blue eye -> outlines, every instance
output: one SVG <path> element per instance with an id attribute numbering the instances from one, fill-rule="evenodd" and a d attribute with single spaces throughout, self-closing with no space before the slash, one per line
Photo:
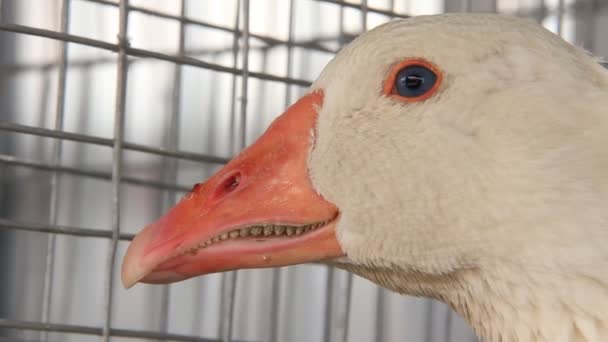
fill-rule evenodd
<path id="1" fill-rule="evenodd" d="M 443 73 L 435 64 L 422 58 L 417 58 L 408 58 L 392 66 L 388 75 L 384 82 L 382 90 L 383 94 L 394 100 L 410 103 L 426 100 L 434 95 L 440 87 L 443 79 Z"/>
<path id="2" fill-rule="evenodd" d="M 434 71 L 422 65 L 413 64 L 406 66 L 397 73 L 394 83 L 394 92 L 399 95 L 406 98 L 418 98 L 428 93 L 429 91 L 434 90 L 434 87 L 437 82 L 437 76 Z"/>

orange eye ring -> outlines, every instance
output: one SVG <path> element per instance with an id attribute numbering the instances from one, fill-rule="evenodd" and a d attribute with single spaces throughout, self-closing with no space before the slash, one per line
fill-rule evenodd
<path id="1" fill-rule="evenodd" d="M 408 103 L 423 101 L 434 95 L 441 84 L 443 79 L 443 74 L 440 69 L 430 62 L 421 58 L 408 58 L 394 65 L 391 69 L 389 75 L 384 82 L 383 93 L 386 96 L 396 100 Z M 435 74 L 436 78 L 435 82 L 432 87 L 419 96 L 409 97 L 403 96 L 398 93 L 395 84 L 396 79 L 400 72 L 406 68 L 412 66 L 419 66 L 427 69 L 431 71 Z"/>

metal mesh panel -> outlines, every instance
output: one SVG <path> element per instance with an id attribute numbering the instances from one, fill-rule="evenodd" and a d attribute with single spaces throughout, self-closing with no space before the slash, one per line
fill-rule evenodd
<path id="1" fill-rule="evenodd" d="M 255 0 L 211 1 L 180 0 L 1 0 L 0 5 L 0 246 L 0 335 L 12 340 L 94 341 L 147 340 L 206 341 L 470 341 L 476 340 L 464 322 L 441 302 L 395 295 L 352 275 L 319 264 L 268 270 L 250 270 L 203 277 L 168 286 L 139 286 L 127 292 L 118 284 L 119 261 L 134 233 L 172 205 L 192 185 L 210 175 L 262 132 L 271 120 L 302 93 L 332 56 L 356 35 L 383 22 L 415 15 L 455 11 L 508 13 L 536 20 L 555 32 L 597 54 L 608 55 L 608 45 L 600 33 L 608 30 L 608 4 L 603 1 L 548 0 L 544 1 L 430 0 L 419 1 Z"/>

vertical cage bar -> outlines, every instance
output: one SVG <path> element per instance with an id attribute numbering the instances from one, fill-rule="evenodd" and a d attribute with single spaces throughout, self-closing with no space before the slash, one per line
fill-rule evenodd
<path id="1" fill-rule="evenodd" d="M 556 31 L 557 35 L 562 36 L 563 17 L 564 15 L 564 0 L 559 0 L 558 2 L 556 18 Z"/>
<path id="2" fill-rule="evenodd" d="M 269 342 L 278 342 L 278 338 L 279 332 L 278 327 L 280 319 L 280 299 L 281 279 L 282 275 L 281 268 L 276 268 L 272 271 L 271 300 L 271 317 L 269 329 Z M 292 44 L 294 40 L 294 36 L 295 18 L 294 14 L 295 4 L 295 0 L 289 0 L 288 15 L 288 35 L 286 49 L 286 77 L 291 77 L 293 66 L 293 49 Z M 284 107 L 286 108 L 290 105 L 291 101 L 292 88 L 290 84 L 286 84 L 286 89 L 284 101 Z"/>
<path id="3" fill-rule="evenodd" d="M 242 72 L 240 106 L 241 125 L 240 144 L 241 149 L 246 146 L 247 136 L 247 104 L 248 100 L 247 95 L 248 90 L 249 62 L 249 25 L 250 13 L 249 0 L 243 0 L 243 20 L 242 51 Z"/>
<path id="4" fill-rule="evenodd" d="M 271 319 L 269 329 L 269 342 L 279 342 L 278 337 L 279 333 L 278 326 L 280 318 L 280 300 L 281 278 L 282 273 L 280 268 L 273 269 L 272 278 L 272 290 L 271 297 L 272 295 L 271 312 Z"/>
<path id="5" fill-rule="evenodd" d="M 60 42 L 60 50 L 58 66 L 57 92 L 54 123 L 54 130 L 59 131 L 63 130 L 65 107 L 65 97 L 67 73 L 67 52 L 68 46 L 67 42 Z M 42 314 L 41 321 L 49 324 L 52 301 L 54 270 L 56 238 L 56 234 L 49 234 L 47 245 L 47 251 L 44 280 Z M 51 176 L 50 193 L 49 223 L 54 226 L 57 225 L 59 190 L 59 172 L 53 172 Z M 67 33 L 69 29 L 70 0 L 62 0 L 61 6 L 60 29 L 62 33 Z M 61 139 L 54 139 L 52 146 L 52 166 L 56 167 L 60 164 L 62 155 L 62 143 Z M 42 335 L 43 340 L 48 340 L 48 333 L 44 332 Z"/>
<path id="6" fill-rule="evenodd" d="M 376 310 L 375 333 L 375 337 L 374 341 L 378 342 L 382 342 L 385 340 L 384 333 L 384 325 L 385 303 L 385 294 L 383 289 L 379 285 L 376 298 Z"/>
<path id="7" fill-rule="evenodd" d="M 600 8 L 599 2 L 596 0 L 590 0 L 584 3 L 586 7 L 585 14 L 586 18 L 585 23 L 585 48 L 594 54 L 596 45 L 595 41 L 596 37 L 596 33 L 595 31 L 597 26 L 598 12 Z"/>
<path id="8" fill-rule="evenodd" d="M 249 0 L 242 0 L 243 23 L 242 40 L 242 66 L 241 87 L 240 108 L 240 130 L 239 149 L 246 147 L 247 129 L 247 99 L 249 67 L 249 27 L 250 11 Z M 221 337 L 224 342 L 230 342 L 232 339 L 232 330 L 234 319 L 234 313 L 236 290 L 238 275 L 238 271 L 233 271 L 228 274 L 225 282 L 228 286 L 224 289 L 226 297 L 224 315 L 223 319 L 226 321 Z"/>
<path id="9" fill-rule="evenodd" d="M 362 23 L 361 21 L 362 32 L 368 31 L 367 30 L 367 23 L 368 11 L 367 0 L 361 0 L 361 17 Z"/>
<path id="10" fill-rule="evenodd" d="M 574 0 L 570 6 L 570 10 L 574 16 L 574 35 L 573 40 L 577 42 L 580 46 L 593 53 L 593 49 L 591 51 L 587 41 L 589 34 L 589 23 L 591 20 L 590 15 L 588 9 L 590 0 Z"/>
<path id="11" fill-rule="evenodd" d="M 9 3 L 9 1 L 1 0 L 0 1 L 0 23 L 4 23 L 6 21 L 8 13 L 14 13 L 11 8 L 11 6 Z"/>
<path id="12" fill-rule="evenodd" d="M 182 65 L 175 63 L 173 73 L 173 83 L 171 101 L 171 111 L 168 126 L 166 146 L 168 151 L 176 152 L 179 144 L 179 130 L 181 119 L 180 111 L 181 95 Z M 167 332 L 168 326 L 168 316 L 170 304 L 170 285 L 163 285 L 161 296 L 160 332 Z M 177 182 L 177 159 L 168 157 L 163 159 L 162 177 L 163 181 L 168 184 L 173 184 Z M 179 21 L 178 46 L 177 56 L 184 57 L 185 43 L 185 25 L 184 21 Z M 173 190 L 164 191 L 164 197 L 161 210 L 165 210 L 173 204 L 177 192 Z M 185 0 L 179 0 L 180 15 L 181 19 L 185 17 Z"/>
<path id="13" fill-rule="evenodd" d="M 544 0 L 539 0 L 538 3 L 537 18 L 536 18 L 539 24 L 542 24 L 543 20 L 545 19 L 547 14 L 546 5 Z"/>
<path id="14" fill-rule="evenodd" d="M 344 27 L 344 6 L 342 5 L 340 6 L 339 15 L 339 23 L 338 21 L 339 29 L 339 37 L 338 41 L 339 45 L 340 48 L 344 46 L 345 39 L 344 34 L 345 34 Z"/>
<path id="15" fill-rule="evenodd" d="M 230 297 L 232 278 L 234 277 L 233 272 L 222 273 L 221 279 L 220 310 L 219 315 L 220 317 L 218 329 L 220 336 L 229 339 L 231 327 L 228 327 L 228 321 L 225 317 L 232 317 L 231 308 L 232 305 Z M 237 119 L 236 106 L 237 75 L 232 75 L 231 96 L 229 139 L 230 151 L 234 156 L 237 153 L 236 134 L 236 123 Z M 232 51 L 233 63 L 233 68 L 237 69 L 238 65 L 240 26 L 240 22 L 241 0 L 238 0 L 236 4 L 234 30 Z M 233 282 L 236 286 L 236 281 Z"/>
<path id="16" fill-rule="evenodd" d="M 324 342 L 331 342 L 333 322 L 333 309 L 334 277 L 335 269 L 331 266 L 327 266 L 326 291 L 326 297 L 325 310 L 324 314 L 325 320 L 323 339 Z"/>
<path id="17" fill-rule="evenodd" d="M 349 272 L 346 275 L 346 288 L 344 292 L 344 320 L 343 329 L 342 342 L 348 342 L 349 338 L 350 315 L 351 303 L 352 294 L 353 280 L 353 274 Z"/>
<path id="18" fill-rule="evenodd" d="M 288 28 L 288 36 L 286 48 L 287 48 L 286 77 L 290 78 L 293 71 L 293 47 L 292 45 L 294 41 L 294 25 L 295 18 L 294 14 L 295 4 L 294 5 L 295 0 L 289 0 Z M 290 84 L 286 84 L 286 91 L 284 107 L 288 107 L 291 102 L 291 97 L 292 87 Z"/>
<path id="19" fill-rule="evenodd" d="M 236 100 L 237 80 L 237 76 L 235 73 L 232 77 L 231 94 L 230 123 L 229 142 L 230 146 L 230 150 L 232 154 L 236 154 L 237 150 L 236 145 Z M 238 66 L 239 44 L 240 30 L 240 14 L 241 0 L 238 0 L 236 4 L 234 29 L 232 51 L 233 57 L 233 61 L 232 66 L 235 70 Z"/>
<path id="20" fill-rule="evenodd" d="M 452 309 L 448 306 L 446 306 L 446 313 L 444 334 L 444 341 L 447 342 L 451 342 L 452 340 L 452 334 L 451 334 L 453 318 L 453 314 Z"/>
<path id="21" fill-rule="evenodd" d="M 126 103 L 127 72 L 128 70 L 127 53 L 126 49 L 128 46 L 127 34 L 128 18 L 128 0 L 120 0 L 119 5 L 118 59 L 117 60 L 117 75 L 114 126 L 114 138 L 112 162 L 112 230 L 111 245 L 107 257 L 106 271 L 105 296 L 103 335 L 103 341 L 108 342 L 110 339 L 114 272 L 113 272 L 120 229 L 120 181 L 122 170 L 122 158 L 124 127 L 124 122 Z"/>
<path id="22" fill-rule="evenodd" d="M 433 315 L 434 310 L 433 301 L 429 298 L 425 299 L 427 305 L 426 306 L 427 310 L 426 314 L 425 327 L 425 341 L 429 342 L 433 341 L 433 323 L 434 313 Z"/>

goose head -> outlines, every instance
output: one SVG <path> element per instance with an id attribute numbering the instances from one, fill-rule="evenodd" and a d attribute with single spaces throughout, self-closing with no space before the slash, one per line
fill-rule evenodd
<path id="1" fill-rule="evenodd" d="M 123 284 L 128 287 L 138 282 L 167 283 L 218 271 L 318 262 L 335 264 L 400 293 L 433 297 L 448 303 L 469 320 L 477 332 L 491 340 L 552 335 L 544 325 L 562 319 L 567 312 L 605 325 L 608 302 L 608 153 L 608 75 L 592 57 L 535 24 L 523 20 L 495 15 L 457 15 L 451 14 L 392 21 L 367 32 L 345 47 L 327 66 L 307 93 L 274 122 L 257 141 L 204 183 L 198 185 L 164 216 L 140 232 L 127 250 L 122 269 Z M 586 336 L 606 330 L 573 323 L 566 328 L 574 336 Z"/>

